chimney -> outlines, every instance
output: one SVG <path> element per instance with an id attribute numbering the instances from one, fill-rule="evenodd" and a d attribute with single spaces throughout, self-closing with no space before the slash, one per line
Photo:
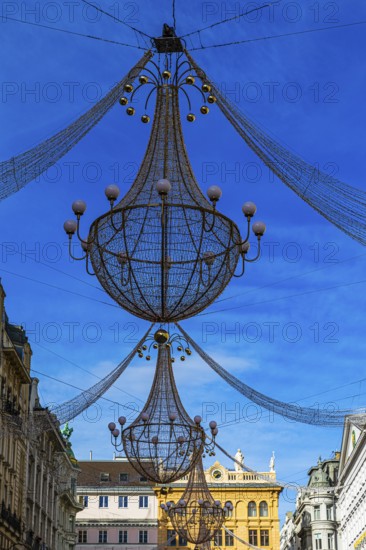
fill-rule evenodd
<path id="1" fill-rule="evenodd" d="M 90 450 L 90 461 L 92 461 L 93 452 L 94 451 Z"/>

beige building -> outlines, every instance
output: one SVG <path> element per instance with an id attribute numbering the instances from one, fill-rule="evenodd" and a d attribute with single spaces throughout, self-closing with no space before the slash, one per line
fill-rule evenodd
<path id="1" fill-rule="evenodd" d="M 24 548 L 30 550 L 73 550 L 76 541 L 75 526 L 75 514 L 82 508 L 76 498 L 76 486 L 79 469 L 68 442 L 68 438 L 62 435 L 55 417 L 40 405 L 38 394 L 38 380 L 30 376 L 30 361 L 32 353 L 24 330 L 19 326 L 11 324 L 8 320 L 4 306 L 5 292 L 0 284 L 0 484 L 0 550 L 6 550 Z"/>

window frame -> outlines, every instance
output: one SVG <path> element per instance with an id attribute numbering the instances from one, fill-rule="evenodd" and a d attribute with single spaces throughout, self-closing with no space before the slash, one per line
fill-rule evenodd
<path id="1" fill-rule="evenodd" d="M 118 544 L 127 544 L 128 542 L 128 531 L 126 530 L 119 530 L 118 535 Z M 122 535 L 123 533 L 123 537 Z"/>
<path id="2" fill-rule="evenodd" d="M 265 547 L 270 546 L 269 539 L 269 529 L 260 529 L 260 546 L 263 547 L 261 546 Z"/>
<path id="3" fill-rule="evenodd" d="M 320 505 L 316 505 L 315 507 L 314 505 L 314 521 L 320 520 Z"/>
<path id="4" fill-rule="evenodd" d="M 257 506 L 256 502 L 252 500 L 248 504 L 247 510 L 248 508 L 248 517 L 257 517 Z M 252 513 L 253 512 L 255 513 Z"/>
<path id="5" fill-rule="evenodd" d="M 226 531 L 225 532 L 225 546 L 230 547 L 234 546 L 234 536 Z M 231 532 L 234 533 L 234 531 Z"/>
<path id="6" fill-rule="evenodd" d="M 148 531 L 146 530 L 139 530 L 139 544 L 148 544 Z M 145 540 L 140 540 L 143 539 Z M 145 539 L 146 537 L 146 541 Z"/>
<path id="7" fill-rule="evenodd" d="M 258 530 L 256 529 L 249 529 L 248 531 L 248 535 L 249 543 L 255 546 L 258 546 Z"/>
<path id="8" fill-rule="evenodd" d="M 139 495 L 139 508 L 142 509 L 147 509 L 149 506 L 149 496 L 147 495 Z M 142 500 L 145 499 L 147 500 Z"/>
<path id="9" fill-rule="evenodd" d="M 99 508 L 108 508 L 109 506 L 109 500 L 108 495 L 99 495 Z"/>
<path id="10" fill-rule="evenodd" d="M 87 530 L 78 530 L 78 544 L 87 543 Z"/>
<path id="11" fill-rule="evenodd" d="M 122 509 L 130 507 L 129 506 L 129 500 L 128 495 L 118 495 L 118 508 Z M 124 502 L 123 503 L 123 504 L 120 503 Z"/>
<path id="12" fill-rule="evenodd" d="M 259 517 L 269 517 L 269 510 L 267 501 L 263 500 L 264 501 L 260 501 L 259 506 Z"/>
<path id="13" fill-rule="evenodd" d="M 106 530 L 99 530 L 98 538 L 99 544 L 104 544 L 108 543 L 108 531 Z"/>

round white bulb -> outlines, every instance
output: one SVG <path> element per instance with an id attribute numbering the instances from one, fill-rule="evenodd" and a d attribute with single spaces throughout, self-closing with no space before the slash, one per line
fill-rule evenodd
<path id="1" fill-rule="evenodd" d="M 81 242 L 81 246 L 84 252 L 88 252 L 90 250 L 91 246 L 89 242 L 87 240 L 83 239 Z"/>
<path id="2" fill-rule="evenodd" d="M 171 184 L 169 180 L 167 179 L 161 179 L 157 181 L 156 188 L 159 194 L 162 195 L 167 195 L 171 189 Z"/>
<path id="3" fill-rule="evenodd" d="M 122 416 L 121 415 L 118 419 L 119 424 L 122 426 L 126 423 L 127 420 L 126 417 Z"/>
<path id="4" fill-rule="evenodd" d="M 217 427 L 213 429 L 212 430 L 211 432 L 213 436 L 216 436 L 218 433 L 218 428 Z"/>
<path id="5" fill-rule="evenodd" d="M 118 197 L 120 193 L 120 190 L 118 186 L 114 184 L 111 184 L 105 188 L 105 194 L 108 200 L 113 201 L 115 201 Z"/>
<path id="6" fill-rule="evenodd" d="M 250 243 L 247 241 L 241 244 L 241 252 L 244 254 L 248 253 L 248 252 L 250 248 Z"/>
<path id="7" fill-rule="evenodd" d="M 172 421 L 176 420 L 177 416 L 177 414 L 175 413 L 170 413 L 169 416 L 169 420 Z"/>
<path id="8" fill-rule="evenodd" d="M 82 200 L 77 200 L 72 203 L 72 209 L 76 216 L 77 215 L 83 215 L 86 209 L 86 203 Z"/>
<path id="9" fill-rule="evenodd" d="M 77 228 L 77 224 L 75 220 L 66 220 L 63 226 L 65 231 L 68 235 L 72 235 L 76 232 Z"/>
<path id="10" fill-rule="evenodd" d="M 108 428 L 112 433 L 113 431 L 116 427 L 116 424 L 114 422 L 110 422 L 108 425 Z"/>
<path id="11" fill-rule="evenodd" d="M 266 230 L 266 226 L 264 222 L 258 221 L 254 223 L 252 227 L 252 230 L 255 235 L 260 237 L 264 234 Z"/>
<path id="12" fill-rule="evenodd" d="M 120 433 L 120 430 L 116 428 L 116 430 L 115 428 L 112 432 L 112 434 L 114 437 L 118 437 Z"/>
<path id="13" fill-rule="evenodd" d="M 158 436 L 153 436 L 151 439 L 152 443 L 155 445 L 159 444 L 158 443 Z"/>
<path id="14" fill-rule="evenodd" d="M 217 422 L 215 421 L 210 421 L 209 426 L 212 430 L 213 429 L 217 427 Z"/>
<path id="15" fill-rule="evenodd" d="M 149 414 L 145 412 L 142 412 L 141 414 L 141 418 L 144 422 L 148 420 L 149 418 Z"/>
<path id="16" fill-rule="evenodd" d="M 184 436 L 179 436 L 177 439 L 178 443 L 181 444 L 182 444 L 186 441 Z"/>
<path id="17" fill-rule="evenodd" d="M 253 217 L 255 214 L 257 209 L 256 205 L 252 202 L 245 202 L 242 207 L 242 211 L 245 216 L 249 217 Z"/>
<path id="18" fill-rule="evenodd" d="M 220 500 L 215 500 L 215 504 L 218 508 L 221 504 Z"/>
<path id="19" fill-rule="evenodd" d="M 202 419 L 202 417 L 198 415 L 197 414 L 194 418 L 194 422 L 198 425 L 201 423 Z"/>
<path id="20" fill-rule="evenodd" d="M 218 201 L 221 197 L 222 195 L 222 191 L 220 187 L 218 186 L 212 185 L 214 186 L 210 186 L 207 191 L 207 194 L 210 200 L 214 202 Z"/>

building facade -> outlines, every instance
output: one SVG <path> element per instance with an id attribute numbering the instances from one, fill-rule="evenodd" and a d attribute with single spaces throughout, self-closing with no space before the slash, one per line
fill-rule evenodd
<path id="1" fill-rule="evenodd" d="M 112 461 L 86 461 L 79 462 L 81 470 L 78 489 L 78 494 L 85 507 L 83 511 L 77 514 L 76 524 L 78 533 L 78 542 L 75 550 L 105 550 L 113 548 L 124 550 L 150 550 L 158 544 L 161 549 L 184 548 L 195 547 L 174 533 L 173 529 L 161 507 L 162 503 L 179 500 L 185 488 L 188 476 L 176 482 L 165 485 L 152 485 L 132 468 L 126 459 L 117 458 Z M 279 532 L 278 499 L 282 488 L 276 481 L 275 470 L 258 474 L 249 472 L 245 472 L 241 469 L 231 470 L 216 462 L 205 471 L 206 479 L 213 497 L 223 503 L 230 501 L 233 505 L 232 513 L 225 523 L 226 527 L 237 536 L 254 545 L 270 550 L 279 550 Z M 243 545 L 223 529 L 217 534 L 215 542 L 222 550 L 235 550 Z"/>
<path id="2" fill-rule="evenodd" d="M 292 517 L 287 516 L 285 523 L 281 530 L 281 550 L 339 550 L 338 533 L 338 521 L 337 498 L 335 490 L 337 485 L 339 465 L 339 453 L 335 453 L 334 458 L 323 460 L 319 459 L 317 465 L 310 468 L 308 472 L 309 478 L 308 485 L 300 489 L 297 498 L 295 511 Z"/>
<path id="3" fill-rule="evenodd" d="M 76 486 L 79 469 L 73 456 L 67 434 L 63 435 L 55 418 L 48 410 L 41 407 L 38 395 L 38 380 L 31 377 L 31 350 L 25 333 L 22 327 L 9 323 L 4 306 L 5 292 L 0 284 L 0 331 L 1 335 L 0 358 L 0 533 L 0 550 L 6 550 L 23 548 L 29 550 L 73 550 L 76 541 L 75 524 L 75 513 L 82 509 L 76 497 Z"/>
<path id="4" fill-rule="evenodd" d="M 157 499 L 151 484 L 134 470 L 126 459 L 118 458 L 112 461 L 80 461 L 79 465 L 81 469 L 77 491 L 80 501 L 85 508 L 78 513 L 76 521 L 77 535 L 76 550 L 107 550 L 115 547 L 121 550 L 152 550 L 156 547 L 158 520 Z"/>
<path id="5" fill-rule="evenodd" d="M 0 284 L 0 412 L 0 548 L 5 550 L 22 539 L 22 524 L 24 520 L 26 487 L 25 479 L 27 448 L 27 442 L 22 435 L 26 429 L 29 409 L 30 365 L 31 350 L 24 332 L 18 327 L 9 323 L 4 306 L 5 293 L 3 288 Z"/>
<path id="6" fill-rule="evenodd" d="M 340 524 L 339 532 L 342 550 L 357 550 L 366 549 L 366 421 L 365 417 L 348 416 L 345 420 L 341 451 L 339 471 L 339 479 L 337 489 Z"/>

